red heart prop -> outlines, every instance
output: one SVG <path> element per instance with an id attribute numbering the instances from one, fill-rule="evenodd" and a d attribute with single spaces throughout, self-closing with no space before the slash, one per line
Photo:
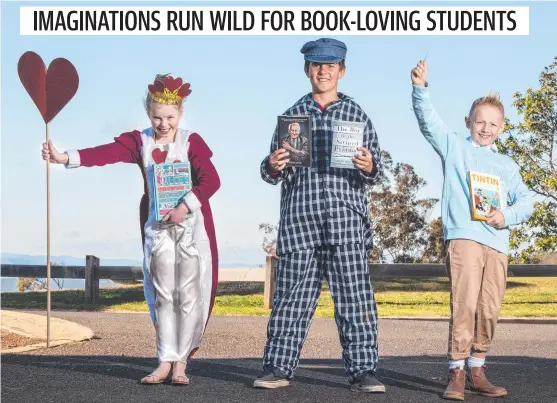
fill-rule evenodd
<path id="1" fill-rule="evenodd" d="M 152 157 L 155 163 L 157 164 L 164 163 L 166 159 L 168 152 L 169 151 L 161 151 L 161 149 L 157 148 L 155 148 L 152 152 Z"/>
<path id="2" fill-rule="evenodd" d="M 157 92 L 163 92 L 165 87 L 165 86 L 164 82 L 160 80 L 156 80 L 154 84 L 152 84 L 148 85 L 149 92 L 153 94 Z"/>
<path id="3" fill-rule="evenodd" d="M 43 118 L 46 120 L 47 111 L 46 102 L 46 76 L 47 70 L 40 56 L 33 52 L 25 52 L 20 58 L 18 64 L 18 74 L 21 82 L 37 107 Z"/>
<path id="4" fill-rule="evenodd" d="M 191 84 L 187 83 L 183 85 L 182 85 L 177 94 L 183 98 L 189 96 L 191 93 L 190 85 Z"/>
<path id="5" fill-rule="evenodd" d="M 23 85 L 31 97 L 38 109 L 45 123 L 49 123 L 63 108 L 73 97 L 77 91 L 79 84 L 79 78 L 76 70 L 72 63 L 63 58 L 58 58 L 53 60 L 47 70 L 41 58 L 38 54 L 29 51 L 23 54 L 18 63 L 18 74 Z"/>
<path id="6" fill-rule="evenodd" d="M 174 79 L 172 76 L 168 76 L 165 80 L 165 84 L 166 88 L 168 88 L 169 91 L 173 91 L 179 88 L 179 87 L 182 83 L 182 80 L 179 78 Z"/>
<path id="7" fill-rule="evenodd" d="M 63 58 L 57 58 L 51 62 L 48 68 L 46 80 L 47 116 L 47 122 L 51 121 L 73 97 L 77 91 L 79 83 L 79 78 L 76 70 L 72 63 Z"/>
<path id="8" fill-rule="evenodd" d="M 183 161 L 178 160 L 174 160 L 173 163 L 180 163 Z"/>

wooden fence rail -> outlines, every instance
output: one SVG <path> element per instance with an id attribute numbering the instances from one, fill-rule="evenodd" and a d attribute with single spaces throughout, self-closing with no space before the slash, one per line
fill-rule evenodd
<path id="1" fill-rule="evenodd" d="M 90 304 L 97 303 L 99 296 L 99 280 L 103 279 L 120 280 L 143 280 L 143 267 L 131 266 L 101 266 L 98 257 L 86 255 L 86 266 L 63 266 L 51 265 L 51 278 L 64 278 L 85 279 L 85 303 Z M 412 264 L 402 263 L 400 264 L 370 264 L 371 279 L 390 277 L 447 277 L 445 264 Z M 510 264 L 509 269 L 509 277 L 557 277 L 557 264 Z M 29 265 L 1 264 L 1 277 L 19 277 L 46 278 L 46 265 Z M 266 258 L 264 297 L 264 305 L 268 310 L 271 306 L 275 290 L 277 259 L 270 256 Z"/>

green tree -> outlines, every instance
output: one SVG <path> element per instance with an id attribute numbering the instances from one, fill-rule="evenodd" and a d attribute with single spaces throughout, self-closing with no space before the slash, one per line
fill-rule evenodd
<path id="1" fill-rule="evenodd" d="M 427 235 L 427 243 L 421 258 L 421 263 L 443 263 L 447 254 L 445 243 L 441 217 L 439 217 L 428 224 Z"/>
<path id="2" fill-rule="evenodd" d="M 434 198 L 419 198 L 418 193 L 426 184 L 425 180 L 417 175 L 413 166 L 402 162 L 394 163 L 389 152 L 383 151 L 382 160 L 384 171 L 379 183 L 367 189 L 366 193 L 369 201 L 369 217 L 372 223 L 373 231 L 373 248 L 370 252 L 369 258 L 371 263 L 383 263 L 387 262 L 400 263 L 407 262 L 416 263 L 421 261 L 424 249 L 428 243 L 428 233 L 429 227 L 427 218 L 439 199 Z"/>
<path id="3" fill-rule="evenodd" d="M 515 92 L 513 105 L 523 120 L 517 124 L 507 123 L 505 131 L 510 136 L 504 141 L 499 141 L 498 146 L 501 152 L 513 158 L 521 168 L 521 172 L 525 185 L 536 194 L 536 200 L 534 212 L 529 222 L 516 227 L 511 232 L 511 263 L 537 263 L 545 256 L 557 249 L 557 60 L 555 56 L 554 62 L 543 70 L 540 76 L 538 89 L 527 89 L 525 93 Z"/>

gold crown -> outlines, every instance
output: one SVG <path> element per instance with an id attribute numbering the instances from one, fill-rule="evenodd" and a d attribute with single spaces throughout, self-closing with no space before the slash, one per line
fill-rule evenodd
<path id="1" fill-rule="evenodd" d="M 182 78 L 175 78 L 168 76 L 163 79 L 165 80 L 156 79 L 154 83 L 148 86 L 151 98 L 158 103 L 170 105 L 180 105 L 184 98 L 188 96 L 191 92 L 190 85 L 189 83 L 182 84 Z"/>
<path id="2" fill-rule="evenodd" d="M 157 92 L 150 94 L 153 100 L 158 103 L 170 105 L 179 105 L 182 101 L 183 98 L 178 95 L 178 91 L 177 89 L 173 91 L 168 90 L 168 88 L 164 88 L 163 92 Z"/>

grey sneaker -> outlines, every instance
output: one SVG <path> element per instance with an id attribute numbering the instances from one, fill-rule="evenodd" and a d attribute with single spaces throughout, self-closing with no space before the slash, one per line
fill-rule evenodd
<path id="1" fill-rule="evenodd" d="M 289 381 L 285 373 L 280 370 L 280 369 L 272 367 L 266 367 L 263 371 L 257 378 L 254 382 L 253 387 L 258 388 L 272 389 L 277 388 L 284 387 L 289 385 Z"/>
<path id="2" fill-rule="evenodd" d="M 356 378 L 352 383 L 351 390 L 354 391 L 364 392 L 371 393 L 385 393 L 385 387 L 382 383 L 378 381 L 372 373 L 365 373 Z"/>

